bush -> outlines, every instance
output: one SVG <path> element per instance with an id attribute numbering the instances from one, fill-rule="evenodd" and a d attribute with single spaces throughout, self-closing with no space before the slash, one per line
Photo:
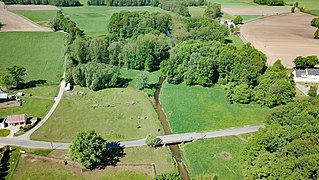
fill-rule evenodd
<path id="1" fill-rule="evenodd" d="M 240 24 L 243 22 L 243 18 L 241 16 L 237 16 L 236 19 L 235 17 L 233 21 L 235 25 Z"/>
<path id="2" fill-rule="evenodd" d="M 309 92 L 308 90 L 308 94 L 310 97 L 314 97 L 317 96 L 317 92 L 318 88 L 317 86 L 311 86 Z"/>
<path id="3" fill-rule="evenodd" d="M 154 134 L 150 134 L 152 135 L 148 135 L 146 141 L 147 146 L 154 147 L 160 143 L 160 139 L 155 136 L 157 135 Z"/>

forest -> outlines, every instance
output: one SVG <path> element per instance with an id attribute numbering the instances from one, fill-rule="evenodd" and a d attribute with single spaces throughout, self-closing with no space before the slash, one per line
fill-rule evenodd
<path id="1" fill-rule="evenodd" d="M 46 5 L 63 6 L 81 6 L 81 4 L 79 0 L 4 0 L 2 1 L 6 4 L 20 4 L 31 5 L 29 4 L 38 5 Z"/>

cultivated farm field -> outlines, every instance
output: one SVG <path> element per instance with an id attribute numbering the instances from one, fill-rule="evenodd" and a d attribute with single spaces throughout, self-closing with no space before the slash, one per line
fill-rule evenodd
<path id="1" fill-rule="evenodd" d="M 23 78 L 27 81 L 35 80 L 33 81 L 41 80 L 45 80 L 49 84 L 58 84 L 63 72 L 64 56 L 65 48 L 63 39 L 65 35 L 62 33 L 29 32 L 28 32 L 8 32 L 4 33 L 0 33 L 0 57 L 2 65 L 0 67 L 0 72 L 2 73 L 6 72 L 6 68 L 11 67 L 14 65 L 21 66 L 25 67 L 27 71 L 28 75 Z"/>
<path id="2" fill-rule="evenodd" d="M 32 134 L 31 139 L 38 140 L 50 141 L 71 142 L 77 133 L 82 130 L 90 130 L 94 129 L 108 141 L 115 140 L 124 140 L 145 138 L 148 134 L 157 134 L 163 131 L 158 132 L 161 126 L 156 113 L 150 101 L 140 92 L 132 88 L 117 88 L 101 90 L 96 92 L 92 91 L 87 88 L 76 87 L 75 90 L 65 93 L 60 103 L 50 119 L 45 124 Z"/>
<path id="3" fill-rule="evenodd" d="M 268 59 L 267 65 L 271 65 L 278 59 L 282 60 L 283 65 L 289 68 L 294 67 L 293 60 L 298 56 L 319 55 L 319 40 L 313 39 L 313 35 L 316 30 L 316 28 L 310 26 L 310 21 L 315 17 L 309 14 L 301 13 L 290 13 L 281 15 L 269 17 L 261 19 L 244 24 L 241 28 L 241 33 L 245 38 L 249 42 L 257 49 L 261 51 L 267 55 Z"/>
<path id="4" fill-rule="evenodd" d="M 269 109 L 255 104 L 244 105 L 246 104 L 230 104 L 226 99 L 225 92 L 221 87 L 217 85 L 211 88 L 206 88 L 199 86 L 195 86 L 189 87 L 185 85 L 173 85 L 169 84 L 165 81 L 162 88 L 160 96 L 160 101 L 162 105 L 170 126 L 174 133 L 210 131 L 234 127 L 242 127 L 248 125 L 257 125 L 262 124 L 265 118 L 265 114 Z"/>

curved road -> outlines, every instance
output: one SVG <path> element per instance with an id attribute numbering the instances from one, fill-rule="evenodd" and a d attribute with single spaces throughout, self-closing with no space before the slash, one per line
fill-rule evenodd
<path id="1" fill-rule="evenodd" d="M 64 80 L 62 80 L 60 83 L 60 87 L 58 95 L 55 99 L 55 101 L 53 105 L 49 111 L 43 119 L 33 128 L 24 134 L 20 136 L 14 137 L 14 139 L 29 140 L 32 133 L 36 131 L 38 129 L 48 120 L 55 110 L 59 103 L 63 95 L 64 90 L 65 88 L 65 84 L 66 84 Z M 65 74 L 63 74 L 63 78 L 65 77 Z"/>
<path id="2" fill-rule="evenodd" d="M 162 144 L 179 143 L 188 141 L 192 141 L 202 139 L 221 137 L 235 135 L 243 134 L 258 131 L 259 129 L 265 127 L 263 126 L 249 126 L 247 127 L 230 129 L 210 132 L 196 133 L 197 132 L 178 134 L 173 134 L 169 135 L 157 136 L 162 140 Z M 9 145 L 25 147 L 30 148 L 56 149 L 58 149 L 67 150 L 70 144 L 70 143 L 47 142 L 29 140 L 25 139 L 11 138 L 0 137 L 0 146 Z M 120 142 L 119 142 L 121 146 L 128 147 L 143 146 L 147 144 L 145 142 L 146 138 L 143 139 L 130 141 Z"/>

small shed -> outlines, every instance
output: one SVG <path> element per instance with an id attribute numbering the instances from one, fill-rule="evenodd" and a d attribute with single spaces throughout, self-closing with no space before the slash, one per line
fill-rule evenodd
<path id="1" fill-rule="evenodd" d="M 26 125 L 27 119 L 26 114 L 20 114 L 16 115 L 12 115 L 8 116 L 7 117 L 5 121 L 5 122 L 9 127 L 16 126 L 22 126 Z"/>

